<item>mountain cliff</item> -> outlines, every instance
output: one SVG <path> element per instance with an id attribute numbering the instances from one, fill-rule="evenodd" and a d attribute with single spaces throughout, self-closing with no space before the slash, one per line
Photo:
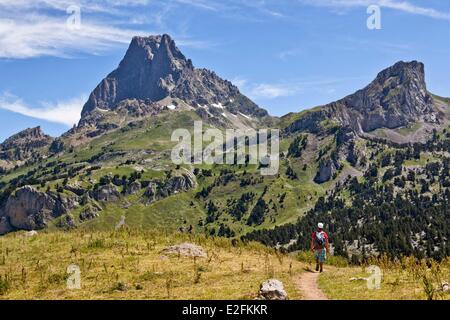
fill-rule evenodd
<path id="1" fill-rule="evenodd" d="M 329 126 L 331 121 L 332 127 L 345 127 L 360 135 L 373 132 L 378 129 L 386 129 L 391 130 L 406 126 L 412 123 L 421 123 L 430 135 L 432 128 L 438 127 L 446 120 L 433 96 L 426 89 L 424 65 L 416 61 L 411 62 L 399 62 L 379 73 L 374 81 L 364 88 L 342 99 L 306 112 L 299 117 L 286 128 L 287 132 L 305 131 L 315 133 L 324 132 Z M 425 131 L 423 135 L 419 135 L 415 138 L 424 138 Z"/>

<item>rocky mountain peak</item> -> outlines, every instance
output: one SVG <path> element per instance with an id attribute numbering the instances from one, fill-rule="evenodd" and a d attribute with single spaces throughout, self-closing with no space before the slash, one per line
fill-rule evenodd
<path id="1" fill-rule="evenodd" d="M 33 154 L 36 151 L 41 148 L 48 146 L 53 142 L 53 138 L 45 134 L 39 126 L 38 127 L 26 129 L 10 137 L 0 144 L 0 160 L 8 161 L 15 161 L 19 160 L 21 161 L 29 159 Z M 2 167 L 2 162 L 0 161 L 0 167 Z"/>
<path id="2" fill-rule="evenodd" d="M 426 88 L 425 79 L 425 68 L 423 63 L 417 61 L 413 61 L 409 62 L 399 61 L 392 66 L 385 69 L 378 74 L 375 81 L 381 84 L 386 82 L 391 78 L 397 78 L 399 81 L 399 83 L 405 83 L 409 81 L 415 82 L 424 89 Z"/>
<path id="3" fill-rule="evenodd" d="M 0 149 L 6 150 L 8 149 L 15 148 L 20 146 L 24 146 L 37 144 L 41 145 L 41 142 L 45 144 L 52 140 L 50 136 L 44 134 L 40 126 L 33 128 L 28 128 L 12 136 L 7 139 L 0 145 Z"/>
<path id="4" fill-rule="evenodd" d="M 172 68 L 179 69 L 188 68 L 193 69 L 192 63 L 188 60 L 185 57 L 177 47 L 174 41 L 168 34 L 154 36 L 144 37 L 135 36 L 132 40 L 125 56 L 120 64 L 121 67 L 126 67 L 133 64 L 152 63 L 162 62 L 169 67 L 168 71 Z"/>
<path id="5" fill-rule="evenodd" d="M 238 89 L 228 81 L 222 79 L 213 72 L 205 69 L 195 69 L 190 59 L 183 55 L 169 35 L 163 34 L 154 36 L 133 38 L 125 55 L 118 68 L 109 74 L 93 91 L 83 109 L 81 123 L 96 109 L 113 110 L 120 102 L 134 99 L 150 103 L 154 103 L 169 97 L 170 98 L 182 100 L 193 108 L 200 108 L 214 104 L 227 105 L 229 109 L 249 115 L 254 115 L 258 117 L 266 116 L 267 112 L 259 107 L 240 93 Z"/>
<path id="6" fill-rule="evenodd" d="M 433 100 L 426 88 L 424 66 L 422 63 L 416 61 L 406 62 L 401 61 L 386 69 L 380 72 L 372 83 L 363 89 L 345 98 L 341 102 L 350 108 L 358 111 L 364 116 L 360 124 L 364 131 L 370 131 L 382 127 L 391 128 L 395 128 L 406 125 L 410 122 L 421 120 L 435 121 L 436 117 L 433 113 Z"/>
<path id="7" fill-rule="evenodd" d="M 430 127 L 439 124 L 442 117 L 431 95 L 426 89 L 424 65 L 418 61 L 406 62 L 400 61 L 378 73 L 377 77 L 366 87 L 342 99 L 318 108 L 295 121 L 288 127 L 286 131 L 303 131 L 320 132 L 324 131 L 323 124 L 326 123 L 350 129 L 359 134 L 368 133 L 380 128 L 395 129 L 417 122 L 425 123 Z"/>

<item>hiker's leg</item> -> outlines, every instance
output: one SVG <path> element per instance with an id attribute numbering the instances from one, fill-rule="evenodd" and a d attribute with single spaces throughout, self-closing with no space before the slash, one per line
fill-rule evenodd
<path id="1" fill-rule="evenodd" d="M 320 262 L 320 272 L 323 272 L 323 262 Z"/>
<path id="2" fill-rule="evenodd" d="M 316 261 L 316 266 L 315 270 L 318 271 L 319 271 L 319 257 L 316 251 L 315 255 Z"/>

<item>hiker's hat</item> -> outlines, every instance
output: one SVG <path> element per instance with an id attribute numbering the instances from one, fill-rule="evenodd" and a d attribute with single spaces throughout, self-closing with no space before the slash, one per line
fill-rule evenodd
<path id="1" fill-rule="evenodd" d="M 318 228 L 323 229 L 323 225 L 324 227 L 323 223 L 318 223 Z"/>

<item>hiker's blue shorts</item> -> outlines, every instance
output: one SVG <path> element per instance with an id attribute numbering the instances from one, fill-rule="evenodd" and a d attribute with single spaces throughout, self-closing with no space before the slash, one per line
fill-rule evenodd
<path id="1" fill-rule="evenodd" d="M 324 263 L 326 259 L 326 250 L 325 248 L 323 249 L 315 250 L 315 259 L 319 261 L 320 263 Z"/>

